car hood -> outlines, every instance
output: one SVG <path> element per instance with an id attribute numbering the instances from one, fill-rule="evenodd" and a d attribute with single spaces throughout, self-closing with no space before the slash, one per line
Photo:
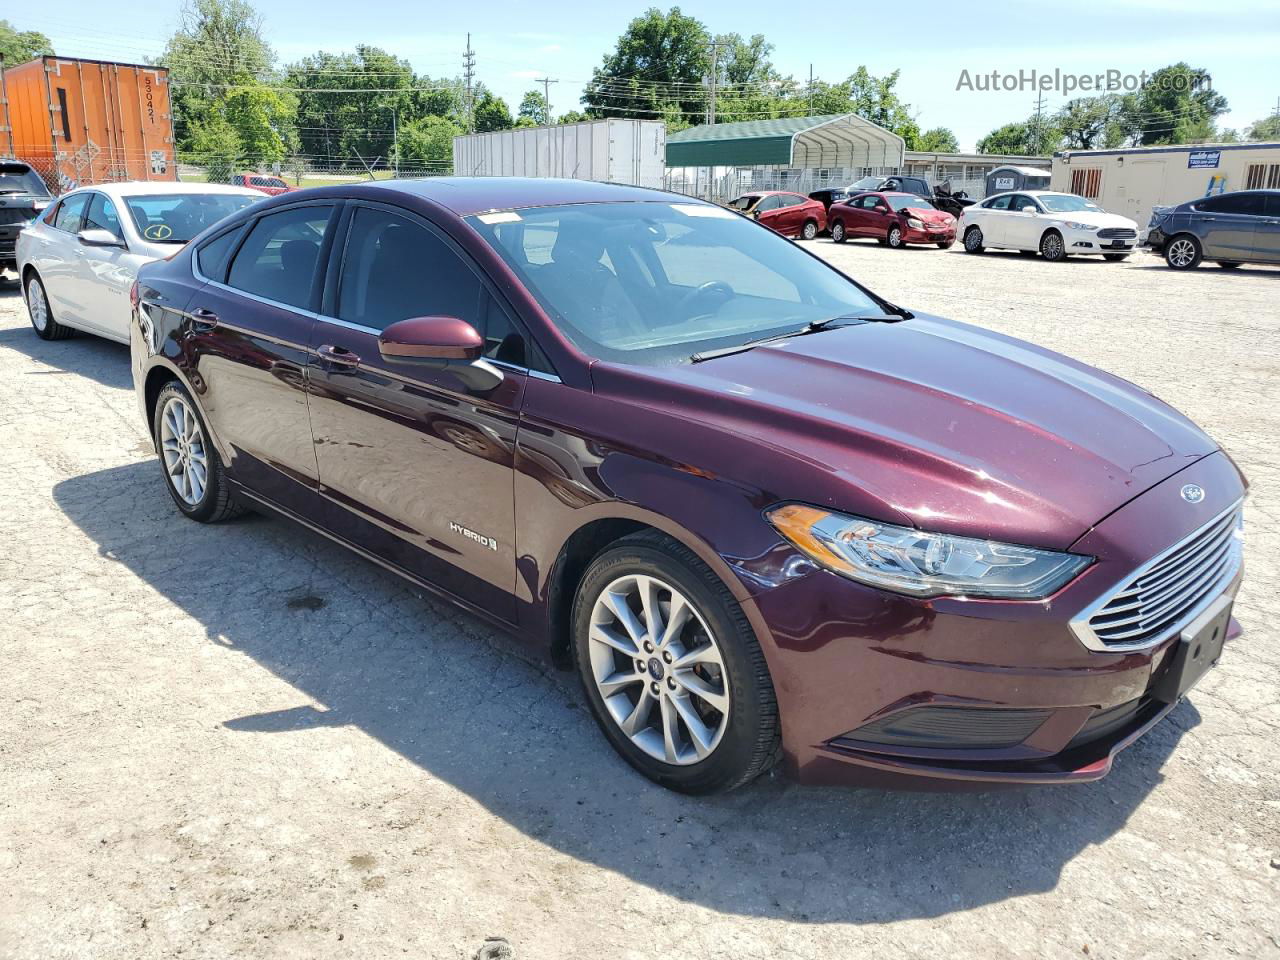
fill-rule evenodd
<path id="1" fill-rule="evenodd" d="M 771 498 L 804 500 L 927 529 L 1063 549 L 1131 498 L 1217 449 L 1216 444 L 1185 417 L 1133 384 L 1036 346 L 972 326 L 926 316 L 899 323 L 869 323 L 808 335 L 695 364 L 648 368 L 596 365 L 597 389 L 621 391 L 683 419 L 702 421 L 751 439 L 759 451 L 751 479 Z"/>
<path id="2" fill-rule="evenodd" d="M 1113 227 L 1137 229 L 1137 225 L 1135 221 L 1125 217 L 1100 211 L 1075 211 L 1063 213 L 1046 213 L 1046 217 L 1056 220 L 1083 223 L 1100 227 Z"/>
<path id="3" fill-rule="evenodd" d="M 951 223 L 954 219 L 951 215 L 945 212 L 934 208 L 914 207 L 907 207 L 906 212 L 910 215 L 929 223 L 944 224 Z"/>

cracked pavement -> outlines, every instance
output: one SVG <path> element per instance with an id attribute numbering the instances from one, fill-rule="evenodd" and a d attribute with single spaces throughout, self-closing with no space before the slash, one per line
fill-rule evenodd
<path id="1" fill-rule="evenodd" d="M 472 957 L 489 936 L 506 938 L 518 958 L 762 958 L 959 956 L 1061 958 L 1280 957 L 1280 598 L 1276 580 L 1280 501 L 1280 269 L 1170 271 L 1143 254 L 1128 263 L 1072 262 L 823 242 L 808 245 L 894 301 L 1037 341 L 1138 382 L 1189 414 L 1225 446 L 1250 477 L 1245 583 L 1236 608 L 1246 633 L 1171 718 L 1119 758 L 1109 779 L 1085 786 L 952 795 L 800 788 L 773 777 L 721 798 L 687 799 L 649 785 L 613 755 L 586 712 L 574 680 L 485 626 L 307 531 L 256 515 L 210 527 L 183 521 L 169 502 L 130 389 L 127 349 L 83 335 L 52 344 L 36 339 L 14 286 L 0 288 L 0 637 L 6 659 L 0 682 L 0 958 Z"/>

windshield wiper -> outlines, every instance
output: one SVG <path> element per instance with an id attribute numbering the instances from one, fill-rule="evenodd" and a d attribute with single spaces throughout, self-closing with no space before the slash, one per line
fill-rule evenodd
<path id="1" fill-rule="evenodd" d="M 832 329 L 872 322 L 898 322 L 911 316 L 906 310 L 900 313 L 860 314 L 841 315 L 810 322 L 795 330 L 746 341 L 740 344 L 695 353 L 688 359 L 694 363 L 698 363 L 713 359 L 746 351 L 761 346 Z"/>

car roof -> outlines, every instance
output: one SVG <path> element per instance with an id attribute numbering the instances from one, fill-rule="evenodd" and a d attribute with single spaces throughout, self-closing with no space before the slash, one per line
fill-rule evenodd
<path id="1" fill-rule="evenodd" d="M 655 189 L 574 179 L 495 177 L 427 177 L 422 179 L 366 181 L 361 186 L 419 197 L 434 202 L 462 216 L 491 211 L 577 203 L 639 202 L 673 202 L 710 205 L 696 198 Z"/>
<path id="2" fill-rule="evenodd" d="M 197 182 L 153 181 L 127 181 L 125 182 L 108 182 L 97 184 L 88 184 L 78 189 L 100 191 L 116 197 L 149 196 L 168 194 L 226 194 L 248 196 L 259 198 L 263 197 L 260 192 L 245 187 Z"/>

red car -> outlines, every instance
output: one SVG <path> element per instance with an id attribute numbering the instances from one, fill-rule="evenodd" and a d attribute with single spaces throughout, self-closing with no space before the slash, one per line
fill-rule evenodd
<path id="1" fill-rule="evenodd" d="M 949 248 L 956 239 L 956 219 L 940 210 L 930 201 L 913 194 L 896 192 L 875 192 L 861 194 L 832 206 L 828 216 L 831 236 L 836 243 L 843 243 L 847 238 L 869 237 L 896 249 L 909 244 L 934 244 L 943 249 Z"/>
<path id="2" fill-rule="evenodd" d="M 781 191 L 760 191 L 742 195 L 729 204 L 730 208 L 751 217 L 764 225 L 785 236 L 812 240 L 826 227 L 827 217 L 826 209 L 823 203 L 798 194 Z"/>
<path id="3" fill-rule="evenodd" d="M 249 187 L 271 196 L 292 192 L 299 189 L 290 185 L 280 177 L 256 173 L 240 173 L 232 176 L 231 183 L 235 185 Z"/>
<path id="4" fill-rule="evenodd" d="M 609 742 L 636 770 L 673 789 L 699 794 L 741 786 L 776 763 L 804 783 L 1071 783 L 1104 777 L 1118 752 L 1166 717 L 1241 631 L 1230 612 L 1241 578 L 1243 476 L 1214 440 L 1146 390 L 1045 349 L 970 325 L 914 313 L 875 294 L 804 249 L 713 204 L 643 188 L 575 180 L 482 177 L 351 183 L 267 199 L 219 222 L 168 259 L 143 265 L 133 292 L 133 383 L 177 513 L 198 522 L 216 522 L 247 506 L 293 519 L 506 630 L 580 674 L 585 699 Z M 210 634 L 281 592 L 239 592 L 239 611 L 219 600 L 237 581 L 261 579 L 232 546 L 255 528 L 226 530 L 220 557 L 206 563 L 183 553 L 189 534 L 158 529 L 134 554 L 200 602 Z M 271 636 L 242 648 L 316 697 L 342 696 L 341 683 L 309 669 L 307 645 Z M 569 730 L 528 756 L 464 737 L 449 746 L 476 766 L 502 761 L 510 778 L 561 760 Z M 359 688 L 347 716 L 386 737 L 374 687 Z"/>

